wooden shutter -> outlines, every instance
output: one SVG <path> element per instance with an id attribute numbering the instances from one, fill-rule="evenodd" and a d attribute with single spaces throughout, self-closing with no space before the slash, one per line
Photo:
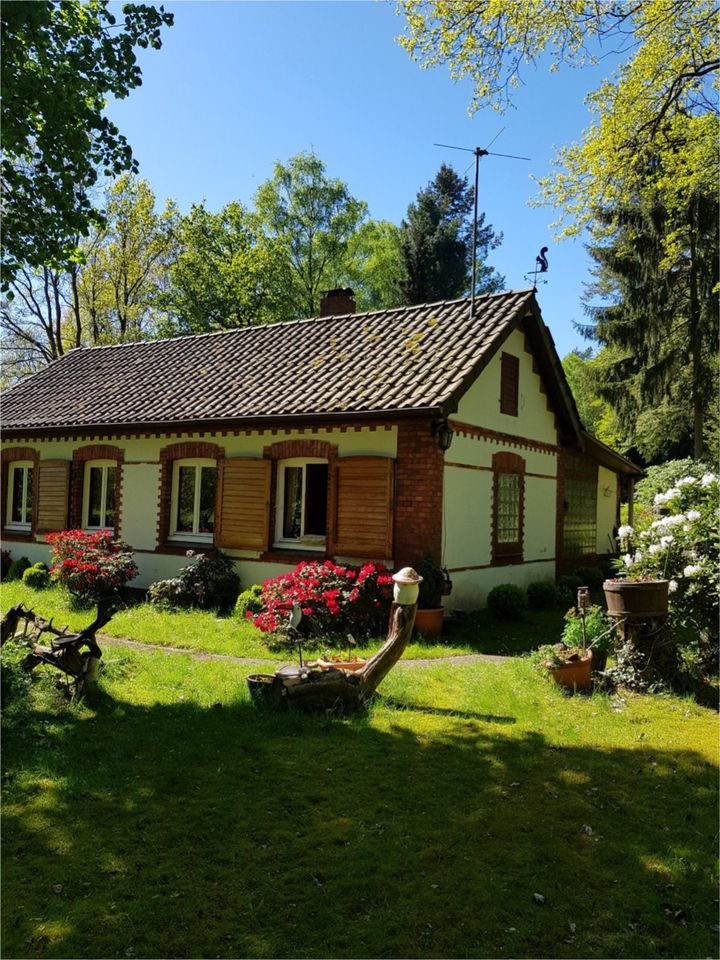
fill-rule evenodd
<path id="1" fill-rule="evenodd" d="M 269 530 L 271 461 L 265 459 L 243 458 L 222 459 L 219 464 L 215 542 L 220 547 L 263 551 L 268 548 Z"/>
<path id="2" fill-rule="evenodd" d="M 66 529 L 68 520 L 69 478 L 70 462 L 66 460 L 41 460 L 37 464 L 37 483 L 35 532 L 40 533 L 54 532 Z"/>
<path id="3" fill-rule="evenodd" d="M 339 458 L 336 469 L 337 485 L 335 539 L 335 553 L 340 555 L 382 559 L 391 558 L 393 545 L 393 459 L 370 456 Z"/>
<path id="4" fill-rule="evenodd" d="M 518 416 L 519 372 L 519 358 L 508 353 L 501 353 L 501 380 L 500 413 Z"/>

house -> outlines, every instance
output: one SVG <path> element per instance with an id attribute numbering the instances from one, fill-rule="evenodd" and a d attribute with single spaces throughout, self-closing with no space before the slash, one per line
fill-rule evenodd
<path id="1" fill-rule="evenodd" d="M 72 351 L 3 395 L 2 476 L 3 540 L 14 555 L 47 560 L 46 533 L 63 528 L 110 528 L 133 547 L 139 567 L 139 587 L 175 574 L 189 549 L 220 547 L 236 558 L 244 586 L 289 570 L 302 559 L 331 557 L 348 562 L 382 561 L 392 567 L 418 564 L 428 552 L 448 567 L 455 585 L 449 605 L 467 609 L 483 606 L 489 589 L 502 581 L 526 585 L 613 552 L 622 480 L 629 490 L 640 469 L 584 431 L 552 340 L 531 289 L 476 298 L 474 316 L 466 299 L 356 315 L 351 291 L 329 291 L 318 318 L 216 333 Z"/>

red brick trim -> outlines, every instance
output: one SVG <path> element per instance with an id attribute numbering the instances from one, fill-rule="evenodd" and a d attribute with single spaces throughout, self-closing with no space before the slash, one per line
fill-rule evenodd
<path id="1" fill-rule="evenodd" d="M 559 427 L 556 410 L 552 404 L 545 385 L 543 376 L 538 365 L 536 356 L 526 330 L 524 333 L 524 349 L 532 357 L 532 367 L 533 373 L 537 375 L 539 380 L 540 391 L 545 397 L 547 411 L 553 415 L 555 427 L 559 432 Z"/>
<path id="2" fill-rule="evenodd" d="M 431 419 L 400 422 L 398 426 L 397 450 L 395 476 L 393 559 L 397 567 L 410 566 L 417 567 L 427 555 L 432 555 L 438 562 L 442 562 L 442 547 L 444 455 L 433 432 Z"/>
<path id="3" fill-rule="evenodd" d="M 457 462 L 451 462 L 445 461 L 445 467 L 474 470 L 480 471 L 493 472 L 493 468 L 490 466 L 468 464 Z M 524 476 L 529 477 L 553 480 L 554 481 L 558 478 L 554 475 L 526 471 Z"/>
<path id="4" fill-rule="evenodd" d="M 266 459 L 279 460 L 298 458 L 310 458 L 329 459 L 333 456 L 337 456 L 338 446 L 327 441 L 316 439 L 304 438 L 277 442 L 264 447 L 263 455 Z"/>
<path id="5" fill-rule="evenodd" d="M 498 566 L 524 563 L 523 549 L 524 545 L 525 476 L 525 460 L 518 455 L 507 451 L 494 453 L 492 460 L 493 469 L 491 542 L 492 566 Z M 497 529 L 498 518 L 497 511 L 499 477 L 503 474 L 517 474 L 519 478 L 519 537 L 518 542 L 514 544 L 498 542 Z"/>
<path id="6" fill-rule="evenodd" d="M 450 419 L 449 424 L 457 434 L 477 439 L 485 440 L 505 446 L 512 446 L 529 449 L 548 454 L 557 454 L 560 449 L 558 445 L 536 440 L 530 438 L 504 433 Z"/>
<path id="7" fill-rule="evenodd" d="M 105 444 L 95 444 L 78 448 L 73 451 L 70 484 L 70 504 L 69 527 L 79 529 L 82 525 L 82 511 L 85 473 L 84 464 L 92 460 L 112 460 L 116 462 L 116 479 L 114 512 L 115 518 L 113 536 L 118 538 L 121 523 L 123 474 L 123 467 L 125 452 L 121 447 Z"/>
<path id="8" fill-rule="evenodd" d="M 448 568 L 448 573 L 455 573 L 489 569 L 496 565 L 490 564 L 482 564 Z M 551 557 L 547 558 L 543 557 L 537 559 L 523 560 L 516 565 L 530 565 L 540 563 L 546 563 L 555 562 L 556 557 Z"/>
<path id="9" fill-rule="evenodd" d="M 34 540 L 38 501 L 37 467 L 40 457 L 39 451 L 26 447 L 8 447 L 0 450 L 0 509 L 1 527 L 5 529 L 7 521 L 8 476 L 10 463 L 20 461 L 31 461 L 35 472 L 33 480 L 33 496 L 31 529 L 29 533 L 10 531 L 11 536 L 4 534 L 4 539 L 17 539 L 25 542 Z"/>
<path id="10" fill-rule="evenodd" d="M 212 459 L 217 461 L 225 456 L 224 448 L 214 443 L 202 441 L 184 441 L 166 445 L 159 453 L 160 471 L 160 487 L 158 496 L 157 519 L 157 552 L 176 553 L 184 553 L 186 549 L 196 549 L 195 545 L 182 546 L 168 542 L 170 526 L 170 517 L 172 486 L 172 467 L 174 461 L 182 459 Z M 198 543 L 197 548 L 202 550 L 202 545 Z"/>

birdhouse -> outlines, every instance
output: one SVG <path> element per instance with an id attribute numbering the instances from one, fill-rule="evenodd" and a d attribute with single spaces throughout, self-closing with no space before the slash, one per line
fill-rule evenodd
<path id="1" fill-rule="evenodd" d="M 412 605 L 418 602 L 419 586 L 423 579 L 412 567 L 405 567 L 392 576 L 394 583 L 393 594 L 395 602 L 401 605 Z"/>

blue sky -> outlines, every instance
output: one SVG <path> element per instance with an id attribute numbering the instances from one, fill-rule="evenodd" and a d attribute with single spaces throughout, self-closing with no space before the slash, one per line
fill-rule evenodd
<path id="1" fill-rule="evenodd" d="M 530 177 L 548 173 L 556 147 L 578 138 L 590 119 L 582 100 L 609 69 L 607 62 L 600 68 L 565 69 L 556 74 L 528 69 L 514 109 L 502 116 L 488 109 L 468 117 L 469 84 L 453 84 L 446 69 L 421 70 L 394 40 L 404 25 L 391 4 L 379 2 L 247 2 L 187 0 L 164 5 L 175 13 L 175 25 L 165 32 L 161 51 L 140 51 L 144 85 L 107 109 L 133 147 L 143 177 L 149 180 L 160 203 L 170 196 L 184 209 L 203 198 L 212 210 L 235 198 L 249 205 L 259 184 L 270 176 L 274 162 L 311 148 L 325 161 L 329 174 L 347 181 L 353 194 L 369 203 L 371 216 L 399 222 L 417 191 L 431 179 L 444 160 L 463 174 L 473 161 L 472 155 L 434 147 L 433 142 L 484 147 L 504 125 L 506 129 L 491 149 L 532 157 L 529 163 L 490 157 L 481 160 L 479 201 L 493 227 L 504 234 L 504 243 L 490 258 L 511 287 L 524 287 L 540 246 L 550 247 L 548 284 L 539 287 L 539 301 L 561 354 L 588 344 L 573 328 L 573 320 L 584 321 L 580 297 L 589 276 L 589 261 L 581 241 L 554 242 L 549 225 L 555 218 L 553 210 L 529 208 L 528 201 L 537 191 Z"/>

